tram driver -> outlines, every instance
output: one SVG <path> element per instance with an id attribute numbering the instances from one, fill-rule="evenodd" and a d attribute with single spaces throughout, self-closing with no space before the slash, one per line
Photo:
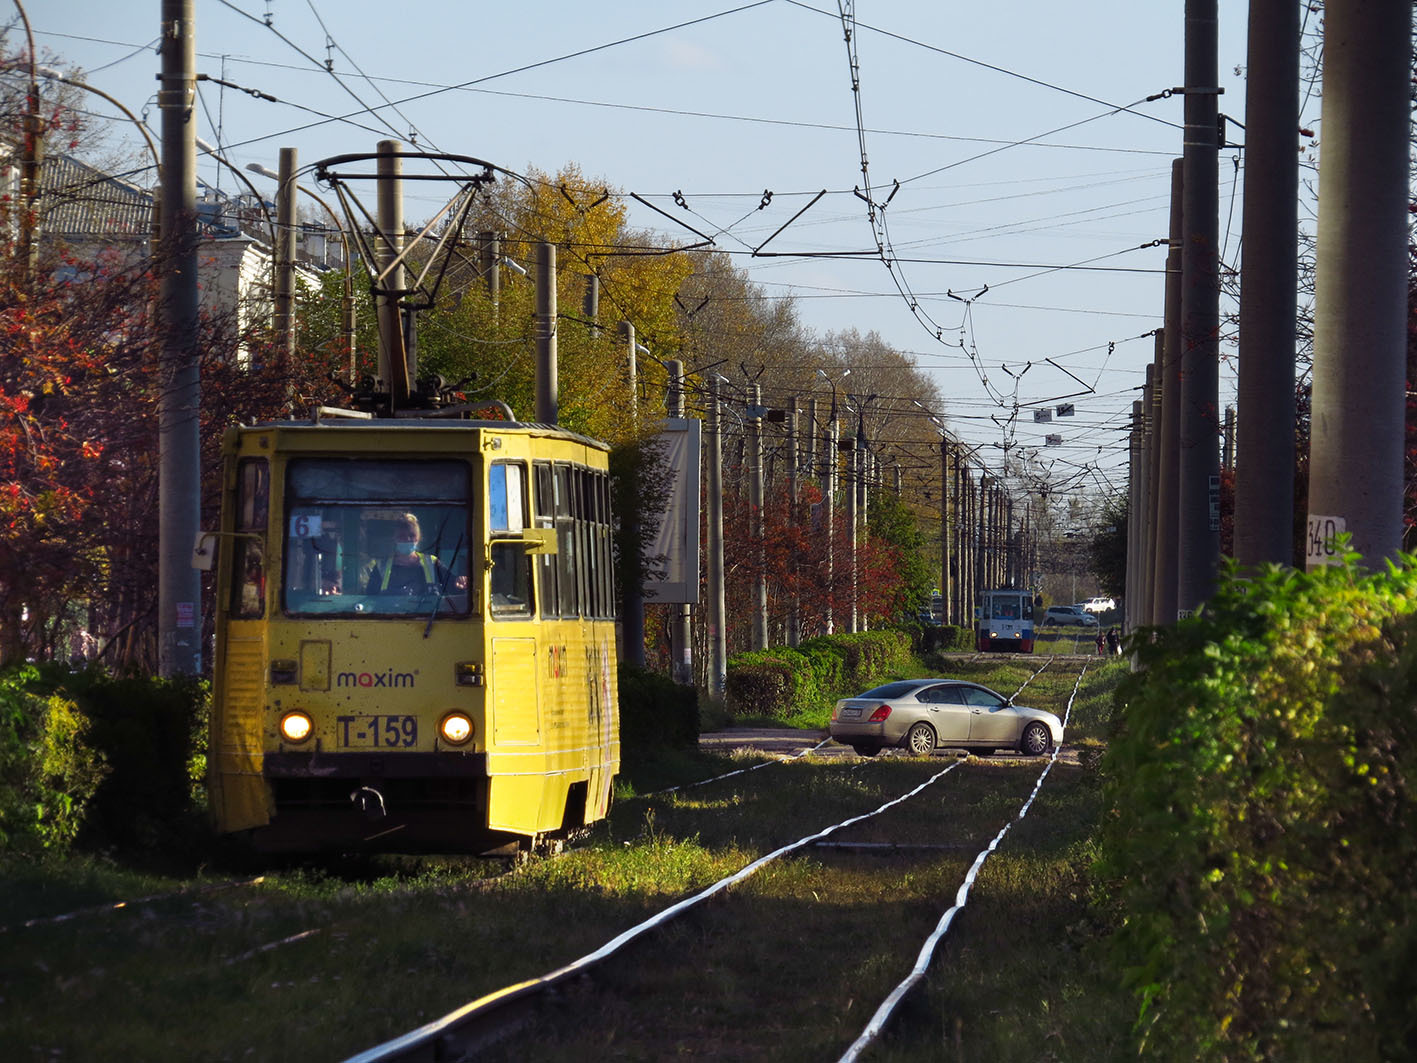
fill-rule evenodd
<path id="1" fill-rule="evenodd" d="M 394 553 L 386 558 L 371 564 L 365 585 L 365 593 L 370 594 L 415 596 L 429 593 L 436 594 L 452 590 L 466 591 L 467 576 L 452 576 L 450 570 L 435 555 L 417 550 L 422 534 L 417 516 L 406 512 L 397 519 L 393 536 Z"/>

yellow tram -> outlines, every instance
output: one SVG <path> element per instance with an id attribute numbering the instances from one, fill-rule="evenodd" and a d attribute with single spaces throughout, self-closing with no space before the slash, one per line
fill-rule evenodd
<path id="1" fill-rule="evenodd" d="M 490 852 L 556 838 L 606 815 L 619 756 L 608 452 L 599 442 L 550 426 L 501 421 L 317 419 L 231 429 L 224 440 L 223 507 L 217 580 L 215 673 L 209 749 L 210 802 L 221 832 L 246 832 L 266 851 L 361 847 L 392 850 Z"/>

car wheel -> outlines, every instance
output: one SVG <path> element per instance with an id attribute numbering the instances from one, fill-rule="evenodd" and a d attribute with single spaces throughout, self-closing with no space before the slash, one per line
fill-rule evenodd
<path id="1" fill-rule="evenodd" d="M 864 757 L 871 757 L 876 755 L 879 751 L 879 747 L 870 745 L 853 745 L 853 749 L 857 755 Z"/>
<path id="2" fill-rule="evenodd" d="M 933 753 L 936 744 L 935 733 L 929 724 L 921 722 L 912 726 L 906 734 L 904 745 L 912 755 L 923 756 Z"/>
<path id="3" fill-rule="evenodd" d="M 1044 723 L 1037 721 L 1032 721 L 1025 727 L 1020 738 L 1019 749 L 1023 754 L 1031 756 L 1040 756 L 1048 754 L 1052 748 L 1052 739 L 1048 728 Z"/>

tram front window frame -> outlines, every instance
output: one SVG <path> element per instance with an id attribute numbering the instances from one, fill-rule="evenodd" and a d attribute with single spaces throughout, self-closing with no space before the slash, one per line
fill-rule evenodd
<path id="1" fill-rule="evenodd" d="M 382 619 L 416 616 L 468 616 L 476 610 L 469 559 L 473 556 L 471 476 L 467 463 L 454 459 L 338 458 L 291 458 L 286 468 L 281 599 L 284 615 L 295 617 Z M 413 564 L 395 562 L 397 538 L 408 539 L 412 516 L 419 532 Z M 410 567 L 419 580 L 400 579 Z"/>

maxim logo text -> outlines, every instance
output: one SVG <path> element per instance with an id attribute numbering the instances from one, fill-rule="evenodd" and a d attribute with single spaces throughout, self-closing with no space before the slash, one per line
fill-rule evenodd
<path id="1" fill-rule="evenodd" d="M 376 687 L 395 688 L 404 687 L 411 688 L 415 686 L 415 678 L 413 673 L 388 671 L 382 673 L 360 672 L 343 672 L 336 674 L 336 687 Z"/>

